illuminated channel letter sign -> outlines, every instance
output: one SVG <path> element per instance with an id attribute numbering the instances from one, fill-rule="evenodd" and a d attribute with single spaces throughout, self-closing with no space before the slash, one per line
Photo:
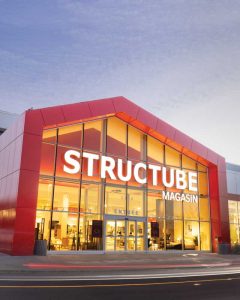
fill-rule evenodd
<path id="1" fill-rule="evenodd" d="M 108 156 L 101 155 L 86 152 L 82 152 L 82 156 L 87 159 L 87 175 L 91 177 L 93 174 L 94 161 L 100 161 L 100 177 L 104 179 L 108 175 L 113 180 L 119 180 L 125 182 L 130 181 L 132 174 L 137 183 L 143 184 L 147 183 L 148 174 L 148 170 L 151 170 L 152 182 L 153 186 L 158 186 L 158 175 L 161 170 L 161 180 L 163 185 L 167 188 L 177 187 L 175 189 L 183 190 L 187 189 L 193 192 L 197 192 L 197 172 L 186 172 L 183 170 L 150 164 L 146 164 L 142 162 L 136 163 L 132 169 L 133 164 L 132 161 L 126 161 L 126 171 L 123 172 L 124 161 L 120 159 L 115 160 Z M 67 164 L 64 164 L 63 171 L 69 174 L 77 174 L 80 170 L 81 167 L 80 162 L 81 152 L 74 150 L 67 150 L 64 155 L 64 159 Z M 162 194 L 163 199 L 168 200 L 183 201 L 197 203 L 198 199 L 197 195 L 181 193 L 176 193 L 167 191 L 163 191 Z"/>

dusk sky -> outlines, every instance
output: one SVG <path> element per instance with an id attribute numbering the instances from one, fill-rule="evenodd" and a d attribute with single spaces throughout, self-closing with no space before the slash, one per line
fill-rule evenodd
<path id="1" fill-rule="evenodd" d="M 240 164 L 240 1 L 224 0 L 165 0 L 40 0 L 0 0 L 0 109 L 16 113 L 20 113 L 29 108 L 36 108 L 121 95 L 131 100 L 225 157 L 227 161 Z"/>

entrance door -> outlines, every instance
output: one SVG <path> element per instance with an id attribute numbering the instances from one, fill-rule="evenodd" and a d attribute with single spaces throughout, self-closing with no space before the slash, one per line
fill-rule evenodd
<path id="1" fill-rule="evenodd" d="M 115 219 L 111 217 L 105 221 L 105 247 L 106 251 L 142 251 L 146 248 L 144 246 L 145 242 L 144 237 L 145 239 L 145 221 L 143 218 L 131 219 L 118 219 L 120 218 Z"/>

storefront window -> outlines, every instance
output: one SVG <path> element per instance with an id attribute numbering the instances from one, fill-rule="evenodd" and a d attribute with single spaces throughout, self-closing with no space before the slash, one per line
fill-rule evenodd
<path id="1" fill-rule="evenodd" d="M 37 209 L 46 210 L 51 210 L 52 208 L 52 199 L 53 185 L 53 181 L 51 180 L 45 180 L 40 178 L 38 188 L 38 196 L 37 205 Z"/>
<path id="2" fill-rule="evenodd" d="M 166 165 L 174 166 L 179 167 L 180 167 L 181 163 L 181 154 L 177 151 L 170 147 L 166 146 L 165 149 L 165 161 Z"/>
<path id="3" fill-rule="evenodd" d="M 182 201 L 178 201 L 166 200 L 166 216 L 167 218 L 171 218 L 182 219 Z"/>
<path id="4" fill-rule="evenodd" d="M 48 129 L 50 130 L 45 130 L 43 131 L 42 142 L 55 144 L 57 139 L 56 140 L 57 130 L 55 129 Z"/>
<path id="5" fill-rule="evenodd" d="M 42 153 L 38 194 L 36 226 L 36 239 L 47 239 L 49 250 L 75 250 L 140 251 L 145 250 L 154 251 L 170 249 L 209 250 L 211 246 L 210 225 L 210 209 L 208 191 L 208 177 L 207 168 L 184 154 L 131 126 L 116 117 L 110 117 L 106 120 L 89 121 L 85 123 L 69 125 L 57 128 L 44 130 L 43 134 Z M 240 205 L 235 201 L 229 201 L 229 215 L 231 226 L 231 235 L 232 243 L 239 243 L 239 223 Z M 101 155 L 112 157 L 115 161 L 115 166 L 111 172 L 111 164 L 106 165 L 106 178 L 101 178 Z M 71 156 L 80 167 L 73 173 L 64 171 L 64 166 L 71 170 L 75 165 L 65 161 L 65 153 L 69 150 L 79 151 Z M 177 184 L 182 182 L 175 170 L 184 170 L 187 186 L 183 191 Z M 197 174 L 196 181 L 193 185 L 194 191 L 188 187 L 188 177 L 190 171 Z M 89 159 L 84 157 L 83 153 L 98 155 L 100 159 L 93 160 L 93 169 L 88 168 Z M 144 163 L 137 169 L 138 179 L 134 177 L 134 169 L 137 163 Z M 152 165 L 157 165 L 159 169 L 151 170 Z M 112 171 L 116 178 L 110 178 Z"/>
<path id="6" fill-rule="evenodd" d="M 44 239 L 48 241 L 49 239 L 50 228 L 51 220 L 51 215 L 49 211 L 37 211 L 36 217 L 35 232 L 35 238 L 39 240 L 44 240 Z"/>
<path id="7" fill-rule="evenodd" d="M 69 146 L 71 146 L 75 148 L 81 148 L 82 144 L 82 124 L 75 124 L 77 125 L 67 126 L 59 128 L 58 135 L 58 144 Z"/>
<path id="8" fill-rule="evenodd" d="M 239 218 L 240 212 L 240 205 L 238 201 L 229 200 L 228 203 L 229 214 L 230 230 L 230 235 L 231 243 L 232 245 L 240 243 L 240 235 L 239 237 L 240 229 L 240 222 Z"/>
<path id="9" fill-rule="evenodd" d="M 103 248 L 102 239 L 102 235 L 103 225 L 99 215 L 91 214 L 81 214 L 80 218 L 79 229 L 79 249 L 84 251 L 85 250 L 102 250 Z"/>
<path id="10" fill-rule="evenodd" d="M 53 210 L 64 211 L 74 212 L 78 212 L 79 208 L 79 184 L 75 183 L 71 183 L 65 182 L 56 181 L 55 184 L 54 197 Z"/>
<path id="11" fill-rule="evenodd" d="M 209 200 L 208 198 L 199 198 L 199 202 L 200 214 L 200 220 L 203 221 L 209 221 L 210 217 L 210 213 Z"/>
<path id="12" fill-rule="evenodd" d="M 165 248 L 165 242 L 164 240 L 165 236 L 164 231 L 165 233 L 164 226 L 164 220 L 160 220 L 155 218 L 149 218 L 148 221 L 148 249 L 149 251 L 153 251 L 164 250 Z"/>
<path id="13" fill-rule="evenodd" d="M 140 190 L 130 189 L 128 189 L 127 192 L 128 206 L 127 215 L 132 216 L 143 216 L 144 214 L 144 192 Z"/>
<path id="14" fill-rule="evenodd" d="M 165 216 L 165 203 L 163 199 L 162 198 L 162 193 L 158 191 L 149 191 L 148 194 L 147 205 L 148 213 L 148 217 L 153 217 L 164 218 Z"/>
<path id="15" fill-rule="evenodd" d="M 196 161 L 195 161 L 188 157 L 184 155 L 182 155 L 182 167 L 188 169 L 196 170 L 197 169 L 197 165 Z"/>
<path id="16" fill-rule="evenodd" d="M 107 124 L 107 153 L 113 155 L 117 157 L 126 157 L 126 150 L 127 130 L 127 126 L 123 122 L 118 119 L 114 117 L 108 119 Z"/>
<path id="17" fill-rule="evenodd" d="M 187 250 L 198 250 L 200 249 L 199 244 L 199 222 L 191 221 L 184 221 L 184 249 Z"/>
<path id="18" fill-rule="evenodd" d="M 144 137 L 142 133 L 138 130 L 131 126 L 128 126 L 128 158 L 131 160 L 137 160 L 135 161 L 145 160 L 145 154 Z"/>
<path id="19" fill-rule="evenodd" d="M 182 245 L 183 227 L 183 222 L 179 220 L 166 220 L 166 249 L 173 250 L 182 250 Z"/>
<path id="20" fill-rule="evenodd" d="M 208 195 L 208 178 L 207 173 L 205 173 L 199 172 L 198 175 L 199 192 L 199 193 L 201 196 L 206 195 Z"/>
<path id="21" fill-rule="evenodd" d="M 183 203 L 184 219 L 193 220 L 197 220 L 199 219 L 198 208 L 198 201 L 194 202 L 190 202 L 184 201 Z"/>
<path id="22" fill-rule="evenodd" d="M 101 187 L 100 185 L 87 183 L 83 183 L 81 189 L 81 204 L 80 211 L 86 213 L 92 213 L 99 214 L 101 210 L 101 202 L 100 204 L 101 195 L 100 193 Z"/>
<path id="23" fill-rule="evenodd" d="M 78 214 L 76 214 L 68 212 L 53 212 L 52 220 L 51 225 L 51 234 L 50 249 L 53 250 L 57 250 L 62 251 L 77 250 L 77 226 Z"/>
<path id="24" fill-rule="evenodd" d="M 107 186 L 105 189 L 105 212 L 106 214 L 117 215 L 126 215 L 126 189 L 124 188 L 120 188 L 117 186 L 113 187 Z"/>
<path id="25" fill-rule="evenodd" d="M 147 158 L 149 163 L 158 164 L 163 164 L 164 158 L 164 147 L 162 143 L 155 139 L 149 136 L 147 138 Z"/>
<path id="26" fill-rule="evenodd" d="M 211 243 L 210 225 L 210 223 L 208 222 L 200 222 L 200 236 L 201 250 L 208 251 L 210 251 Z"/>
<path id="27" fill-rule="evenodd" d="M 98 121 L 94 121 L 85 123 L 84 126 L 84 149 L 86 150 L 90 150 L 98 152 L 101 152 L 101 144 L 102 126 L 102 121 L 100 120 Z"/>

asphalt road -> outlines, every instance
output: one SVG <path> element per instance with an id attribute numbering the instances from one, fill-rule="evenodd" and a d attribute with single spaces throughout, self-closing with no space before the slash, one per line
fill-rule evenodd
<path id="1" fill-rule="evenodd" d="M 30 281 L 4 281 L 0 282 L 0 300 L 31 299 L 37 300 L 60 299 L 68 300 L 75 299 L 103 299 L 107 300 L 112 299 L 116 300 L 121 299 L 130 300 L 147 300 L 164 299 L 169 300 L 173 299 L 198 300 L 219 300 L 223 299 L 225 300 L 240 299 L 240 275 L 236 274 L 234 275 L 176 278 L 138 280 L 109 280 L 87 281 L 68 281 L 34 281 L 34 279 Z"/>

